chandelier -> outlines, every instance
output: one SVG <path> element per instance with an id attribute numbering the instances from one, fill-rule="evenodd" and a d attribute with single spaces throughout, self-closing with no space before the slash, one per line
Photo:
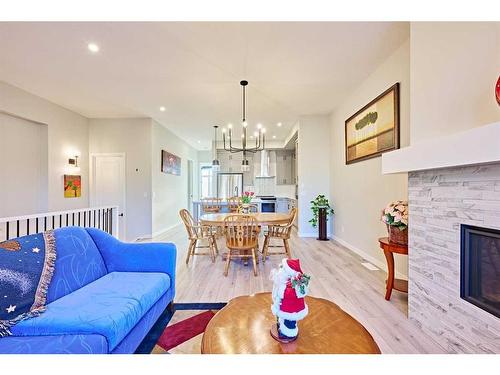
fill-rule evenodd
<path id="1" fill-rule="evenodd" d="M 249 171 L 250 169 L 249 163 L 247 159 L 247 153 L 255 153 L 264 150 L 265 146 L 265 128 L 263 128 L 261 124 L 257 124 L 257 130 L 254 132 L 255 144 L 249 140 L 247 135 L 248 131 L 248 124 L 246 120 L 246 87 L 249 81 L 243 80 L 239 83 L 242 87 L 242 124 L 241 147 L 233 146 L 233 128 L 231 124 L 228 125 L 228 129 L 222 129 L 223 135 L 223 146 L 224 150 L 233 153 L 243 152 L 243 157 L 241 169 L 243 171 Z M 212 165 L 218 168 L 219 162 L 215 157 L 214 159 Z M 215 145 L 217 141 L 217 128 L 215 125 Z"/>

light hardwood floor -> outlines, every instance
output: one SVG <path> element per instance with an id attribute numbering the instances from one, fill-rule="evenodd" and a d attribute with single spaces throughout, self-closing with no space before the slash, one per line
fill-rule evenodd
<path id="1" fill-rule="evenodd" d="M 294 231 L 290 242 L 293 257 L 300 259 L 303 271 L 311 275 L 310 295 L 331 300 L 363 324 L 372 335 L 383 353 L 442 353 L 446 351 L 407 319 L 407 295 L 394 290 L 390 301 L 384 300 L 386 270 L 370 271 L 362 265 L 363 259 L 343 246 L 333 241 L 322 242 L 312 238 L 299 238 Z M 184 228 L 180 226 L 152 240 L 156 242 L 174 242 L 178 250 L 177 258 L 176 295 L 175 302 L 227 302 L 233 297 L 272 290 L 272 284 L 269 277 L 271 269 L 277 267 L 283 256 L 273 255 L 264 265 L 261 261 L 258 266 L 259 275 L 254 277 L 251 265 L 244 266 L 241 261 L 231 262 L 228 278 L 223 276 L 224 263 L 219 255 L 213 264 L 208 256 L 195 256 L 187 266 L 185 260 L 188 242 Z M 218 240 L 220 251 L 224 252 L 224 240 Z"/>

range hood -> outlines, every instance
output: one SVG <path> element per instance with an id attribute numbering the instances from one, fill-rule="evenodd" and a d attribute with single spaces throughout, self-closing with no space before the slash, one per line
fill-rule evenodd
<path id="1" fill-rule="evenodd" d="M 260 159 L 260 174 L 254 177 L 257 178 L 275 178 L 274 174 L 271 173 L 270 168 L 270 158 L 271 156 L 269 152 L 265 149 L 260 152 L 261 161 Z"/>

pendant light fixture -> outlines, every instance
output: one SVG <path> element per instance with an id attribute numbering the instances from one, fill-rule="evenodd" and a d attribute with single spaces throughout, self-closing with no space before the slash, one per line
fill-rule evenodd
<path id="1" fill-rule="evenodd" d="M 246 87 L 249 81 L 243 80 L 240 83 L 242 90 L 242 122 L 241 147 L 233 146 L 233 132 L 232 125 L 228 125 L 227 136 L 227 144 L 226 141 L 226 129 L 223 129 L 223 142 L 224 150 L 232 153 L 243 152 L 243 157 L 241 169 L 243 172 L 251 170 L 247 158 L 247 152 L 255 153 L 264 149 L 265 147 L 265 129 L 259 124 L 254 134 L 255 136 L 255 145 L 250 147 L 247 136 L 248 128 L 248 124 L 246 118 Z"/>
<path id="2" fill-rule="evenodd" d="M 217 132 L 218 126 L 216 125 L 212 127 L 214 127 L 214 137 L 212 149 L 213 153 L 212 168 L 212 170 L 216 172 L 220 170 L 220 163 L 217 157 Z"/>

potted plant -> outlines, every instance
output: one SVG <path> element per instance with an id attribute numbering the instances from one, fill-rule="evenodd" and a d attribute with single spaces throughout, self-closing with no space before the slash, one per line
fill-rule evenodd
<path id="1" fill-rule="evenodd" d="M 242 196 L 241 199 L 241 205 L 244 212 L 248 212 L 252 199 L 254 195 L 254 192 L 249 191 L 245 191 Z"/>
<path id="2" fill-rule="evenodd" d="M 315 229 L 320 223 L 319 234 L 318 240 L 328 240 L 327 235 L 326 223 L 329 215 L 334 214 L 334 210 L 330 207 L 329 200 L 324 195 L 320 194 L 314 200 L 310 201 L 313 215 L 312 219 L 308 221 Z"/>
<path id="3" fill-rule="evenodd" d="M 389 241 L 399 244 L 404 245 L 408 245 L 408 201 L 399 200 L 398 201 L 394 201 L 388 204 L 382 212 L 381 220 L 386 224 L 388 232 L 389 237 Z"/>

